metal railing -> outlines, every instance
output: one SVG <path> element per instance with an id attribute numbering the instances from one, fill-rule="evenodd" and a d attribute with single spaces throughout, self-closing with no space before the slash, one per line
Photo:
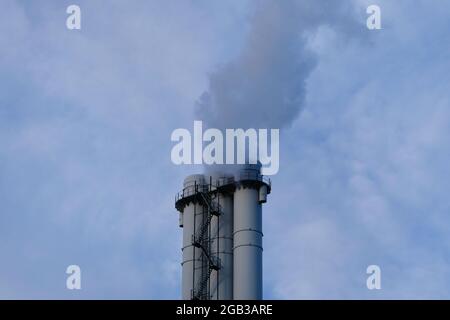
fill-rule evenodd
<path id="1" fill-rule="evenodd" d="M 235 183 L 236 181 L 234 177 L 226 177 L 215 180 L 215 183 L 211 183 L 199 184 L 195 183 L 191 185 L 184 187 L 182 191 L 178 192 L 175 196 L 175 202 L 187 197 L 193 196 L 199 193 L 206 193 L 214 191 L 218 188 Z M 271 187 L 271 179 L 257 172 L 253 171 L 248 171 L 246 172 L 241 172 L 239 175 L 239 181 L 244 180 L 253 180 L 263 182 Z"/>
<path id="2" fill-rule="evenodd" d="M 243 171 L 245 172 L 240 172 L 239 177 L 240 179 L 238 180 L 253 180 L 260 181 L 269 185 L 270 187 L 271 185 L 271 179 L 263 175 L 256 171 Z"/>

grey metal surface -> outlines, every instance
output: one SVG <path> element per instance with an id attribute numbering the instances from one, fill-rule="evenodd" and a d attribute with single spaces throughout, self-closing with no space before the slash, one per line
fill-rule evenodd
<path id="1" fill-rule="evenodd" d="M 262 208 L 261 204 L 267 202 L 267 195 L 271 190 L 271 181 L 260 174 L 260 164 L 242 166 L 234 176 L 220 173 L 213 173 L 206 175 L 191 175 L 185 179 L 183 189 L 176 197 L 176 207 L 180 213 L 180 225 L 183 229 L 182 295 L 182 299 L 193 299 L 193 292 L 198 292 L 198 279 L 206 278 L 207 289 L 202 299 L 244 299 L 257 300 L 262 299 Z M 202 249 L 193 245 L 193 237 L 203 226 L 208 226 L 207 241 L 200 245 L 196 242 Z M 217 263 L 205 265 L 205 256 L 201 250 L 206 247 L 208 252 L 207 256 L 218 260 L 220 266 L 217 271 Z M 211 214 L 212 207 L 217 209 L 212 210 L 217 213 Z"/>
<path id="2" fill-rule="evenodd" d="M 211 247 L 214 254 L 219 257 L 221 264 L 221 269 L 217 271 L 213 271 L 211 275 L 210 287 L 211 295 L 211 299 L 229 300 L 233 299 L 233 198 L 232 194 L 224 192 L 219 192 L 217 200 L 221 208 L 222 214 L 218 217 L 214 217 L 212 220 Z M 227 181 L 233 177 L 218 173 L 212 175 L 212 185 L 224 185 L 224 181 Z"/>
<path id="3" fill-rule="evenodd" d="M 259 202 L 262 203 L 266 203 L 267 201 L 267 195 L 268 189 L 266 185 L 262 185 L 259 190 Z"/>
<path id="4" fill-rule="evenodd" d="M 259 190 L 253 187 L 246 187 L 241 185 L 236 188 L 234 195 L 234 219 L 233 278 L 233 298 L 236 300 L 242 299 L 257 300 L 262 299 L 262 210 L 259 201 Z"/>
<path id="5" fill-rule="evenodd" d="M 202 219 L 202 214 L 203 210 L 202 206 L 193 202 L 189 202 L 187 206 L 185 206 L 182 213 L 183 217 L 183 234 L 182 257 L 182 299 L 187 300 L 192 299 L 192 291 L 194 287 L 194 267 L 195 269 L 195 278 L 199 279 L 201 275 L 201 253 L 199 249 L 194 247 L 192 243 L 192 238 L 194 234 L 194 221 L 196 226 L 201 225 Z M 191 175 L 184 180 L 184 192 L 193 192 L 195 184 L 203 185 L 204 179 L 203 175 Z"/>

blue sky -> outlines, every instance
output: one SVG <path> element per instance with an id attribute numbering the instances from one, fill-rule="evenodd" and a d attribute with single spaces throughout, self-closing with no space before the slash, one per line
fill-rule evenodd
<path id="1" fill-rule="evenodd" d="M 255 17 L 263 5 L 261 1 L 91 1 L 38 1 L 3 0 L 0 12 L 0 265 L 0 298 L 59 298 L 63 299 L 118 298 L 156 299 L 179 298 L 180 284 L 181 234 L 173 201 L 184 177 L 203 168 L 172 165 L 170 133 L 178 127 L 190 128 L 199 116 L 198 99 L 205 92 L 216 93 L 215 78 L 220 74 L 238 79 L 241 74 L 228 66 L 239 65 L 244 73 L 253 66 L 252 35 L 256 30 L 273 30 Z M 277 35 L 267 38 L 267 47 L 296 61 L 310 65 L 291 81 L 304 85 L 288 119 L 276 124 L 281 127 L 280 173 L 273 177 L 273 191 L 264 209 L 264 297 L 277 299 L 316 298 L 448 298 L 450 294 L 450 112 L 450 4 L 435 0 L 376 0 L 341 2 L 296 1 L 297 8 L 276 26 L 279 34 L 292 36 L 278 46 Z M 65 28 L 66 6 L 76 2 L 82 9 L 82 30 L 70 31 Z M 382 30 L 370 31 L 365 27 L 367 5 L 377 3 L 382 9 Z M 82 290 L 67 291 L 65 268 L 72 263 L 82 268 Z M 382 290 L 366 290 L 366 268 L 375 263 L 382 269 Z M 275 69 L 263 60 L 255 64 L 268 78 Z M 248 106 L 248 111 L 264 108 L 277 116 L 277 105 Z M 258 118 L 259 124 L 268 124 L 267 118 Z M 263 91 L 266 102 L 272 97 Z M 221 109 L 221 103 L 209 107 Z"/>

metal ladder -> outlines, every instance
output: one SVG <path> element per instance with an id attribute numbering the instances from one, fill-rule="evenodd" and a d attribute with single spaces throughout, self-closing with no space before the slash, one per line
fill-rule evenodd
<path id="1" fill-rule="evenodd" d="M 211 248 L 210 229 L 212 217 L 221 215 L 221 211 L 220 204 L 214 200 L 214 199 L 211 195 L 217 193 L 212 193 L 207 188 L 198 192 L 201 201 L 206 211 L 204 215 L 201 227 L 192 237 L 192 244 L 196 247 L 202 249 L 202 259 L 204 263 L 202 263 L 202 276 L 197 282 L 193 292 L 193 300 L 209 300 L 210 298 L 208 284 L 212 270 L 220 270 L 220 259 L 211 253 Z"/>

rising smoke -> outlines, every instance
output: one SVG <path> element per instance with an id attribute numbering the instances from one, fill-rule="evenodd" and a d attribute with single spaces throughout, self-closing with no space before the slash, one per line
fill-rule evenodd
<path id="1" fill-rule="evenodd" d="M 290 126 L 304 107 L 307 83 L 308 78 L 318 62 L 313 52 L 309 49 L 307 39 L 323 25 L 328 25 L 339 33 L 347 34 L 351 28 L 355 27 L 351 1 L 325 0 L 321 1 L 309 0 L 256 0 L 254 4 L 254 13 L 252 17 L 250 29 L 243 47 L 237 57 L 211 74 L 209 78 L 209 87 L 200 97 L 197 103 L 196 118 L 203 120 L 209 127 L 224 128 L 284 128 Z"/>

